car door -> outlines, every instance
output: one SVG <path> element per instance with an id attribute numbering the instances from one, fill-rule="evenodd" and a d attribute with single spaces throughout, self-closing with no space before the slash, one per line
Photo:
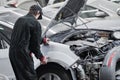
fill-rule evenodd
<path id="1" fill-rule="evenodd" d="M 10 34 L 11 30 L 5 26 L 1 25 L 0 26 L 0 73 L 6 75 L 8 77 L 9 77 L 10 80 L 15 80 L 13 79 L 14 75 L 10 62 L 9 57 L 9 53 L 8 55 L 9 51 L 9 41 L 8 43 L 9 39 L 8 41 L 8 35 L 10 39 Z"/>

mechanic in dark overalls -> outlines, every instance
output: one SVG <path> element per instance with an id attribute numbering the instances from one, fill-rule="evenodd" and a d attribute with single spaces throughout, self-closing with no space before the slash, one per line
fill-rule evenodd
<path id="1" fill-rule="evenodd" d="M 37 80 L 36 70 L 35 72 L 34 67 L 34 63 L 32 58 L 31 53 L 34 53 L 36 57 L 36 58 L 40 59 L 41 63 L 45 64 L 47 63 L 46 61 L 46 57 L 42 55 L 41 51 L 40 50 L 40 43 L 42 42 L 41 33 L 41 26 L 39 22 L 38 23 L 37 19 L 42 19 L 42 10 L 38 5 L 35 5 L 31 6 L 29 11 L 27 15 L 24 16 L 19 18 L 16 22 L 13 29 L 13 33 L 12 33 L 10 46 L 9 55 L 10 61 L 12 66 L 17 80 Z"/>

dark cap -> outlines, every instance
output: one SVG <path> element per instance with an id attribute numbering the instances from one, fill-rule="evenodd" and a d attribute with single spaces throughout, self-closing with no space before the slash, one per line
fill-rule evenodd
<path id="1" fill-rule="evenodd" d="M 42 8 L 38 5 L 33 5 L 30 7 L 30 11 L 36 12 L 39 11 L 40 15 L 38 19 L 42 19 L 42 13 L 43 15 L 42 10 Z"/>

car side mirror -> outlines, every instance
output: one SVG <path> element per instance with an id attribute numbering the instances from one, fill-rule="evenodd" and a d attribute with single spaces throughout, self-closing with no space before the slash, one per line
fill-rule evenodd
<path id="1" fill-rule="evenodd" d="M 116 14 L 120 16 L 120 8 L 118 8 L 116 12 L 118 13 Z"/>
<path id="2" fill-rule="evenodd" d="M 106 13 L 101 11 L 97 11 L 95 14 L 96 17 L 100 17 L 103 18 L 107 16 L 107 14 Z"/>

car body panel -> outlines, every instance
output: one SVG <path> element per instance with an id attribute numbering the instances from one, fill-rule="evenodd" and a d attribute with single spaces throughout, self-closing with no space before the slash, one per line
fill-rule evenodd
<path id="1" fill-rule="evenodd" d="M 69 46 L 67 45 L 61 44 L 59 43 L 49 42 L 49 45 L 42 45 L 41 48 L 42 54 L 43 52 L 45 56 L 46 55 L 48 58 L 48 63 L 50 58 L 50 62 L 53 62 L 58 63 L 67 68 L 68 69 L 73 63 L 79 59 L 79 57 L 74 54 L 73 53 L 69 48 Z"/>

